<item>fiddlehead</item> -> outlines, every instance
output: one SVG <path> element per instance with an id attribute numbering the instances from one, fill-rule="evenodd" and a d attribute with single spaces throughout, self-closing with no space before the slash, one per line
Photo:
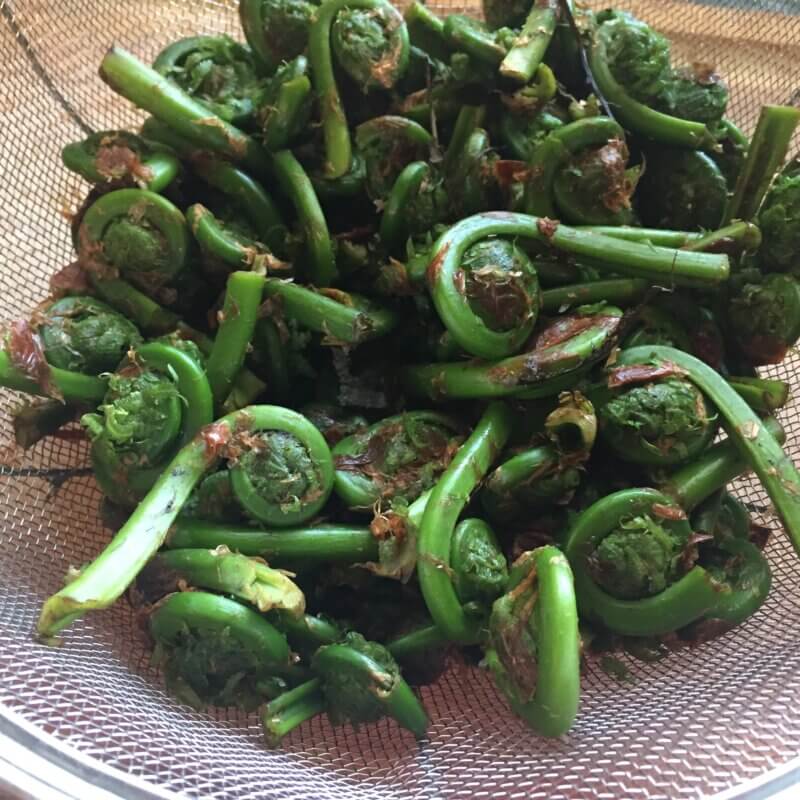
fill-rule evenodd
<path id="1" fill-rule="evenodd" d="M 156 295 L 178 276 L 179 272 L 186 266 L 189 247 L 189 235 L 185 219 L 180 210 L 169 201 L 155 193 L 137 189 L 121 189 L 103 195 L 92 204 L 85 213 L 78 232 L 79 257 L 87 270 L 97 274 L 99 278 L 122 276 L 143 289 L 149 295 Z"/>
<path id="2" fill-rule="evenodd" d="M 460 425 L 453 419 L 437 412 L 409 412 L 382 420 L 363 431 L 343 439 L 332 449 L 336 468 L 335 491 L 349 507 L 370 511 L 376 502 L 400 499 L 409 505 L 435 483 L 450 461 L 458 444 Z"/>
<path id="3" fill-rule="evenodd" d="M 727 89 L 713 71 L 702 75 L 693 75 L 685 70 L 675 70 L 670 63 L 670 47 L 668 41 L 631 15 L 621 12 L 611 11 L 597 16 L 597 23 L 592 33 L 592 44 L 589 51 L 589 61 L 593 77 L 619 120 L 632 131 L 664 144 L 696 149 L 713 147 L 715 142 L 714 129 L 724 113 L 727 102 Z"/>
<path id="4" fill-rule="evenodd" d="M 150 631 L 156 645 L 155 660 L 164 672 L 168 689 L 179 699 L 198 709 L 207 705 L 240 707 L 251 710 L 282 691 L 288 685 L 279 675 L 289 673 L 290 653 L 285 637 L 259 613 L 233 600 L 205 592 L 190 591 L 173 594 L 156 606 L 150 617 Z"/>
<path id="5" fill-rule="evenodd" d="M 729 297 L 726 313 L 726 319 L 729 336 L 736 349 L 753 365 L 780 363 L 788 351 L 800 337 L 800 282 L 790 275 L 769 274 L 760 283 L 746 283 Z"/>
<path id="6" fill-rule="evenodd" d="M 132 507 L 147 493 L 171 458 L 205 425 L 213 419 L 213 407 L 210 387 L 197 357 L 170 345 L 154 342 L 142 346 L 132 352 L 129 362 L 110 377 L 108 392 L 97 413 L 84 415 L 81 422 L 88 429 L 92 443 L 92 462 L 96 477 L 104 492 L 117 503 Z"/>
<path id="7" fill-rule="evenodd" d="M 130 349 L 138 347 L 143 341 L 137 327 L 125 317 L 105 304 L 91 297 L 71 296 L 56 301 L 38 315 L 38 331 L 47 361 L 50 365 L 66 370 L 92 375 L 113 371 Z"/>
<path id="8" fill-rule="evenodd" d="M 324 505 L 333 488 L 334 472 L 332 456 L 325 440 L 316 428 L 300 414 L 276 407 L 262 407 L 269 410 L 260 415 L 263 429 L 249 438 L 246 449 L 230 468 L 232 487 L 235 496 L 249 515 L 266 524 L 283 527 L 299 524 L 315 516 Z"/>
<path id="9" fill-rule="evenodd" d="M 541 735 L 559 737 L 568 730 L 577 714 L 580 689 L 580 642 L 575 594 L 570 566 L 562 553 L 556 548 L 548 546 L 523 553 L 512 566 L 505 594 L 495 601 L 489 621 L 489 640 L 484 663 L 488 666 L 499 688 L 515 713 Z"/>
<path id="10" fill-rule="evenodd" d="M 62 150 L 62 161 L 67 168 L 79 174 L 91 183 L 102 186 L 108 185 L 117 188 L 125 184 L 159 193 L 173 181 L 180 171 L 180 163 L 174 155 L 159 149 L 152 143 L 134 134 L 124 131 L 109 130 L 97 132 L 78 142 L 68 144 Z"/>
<path id="11" fill-rule="evenodd" d="M 252 122 L 254 113 L 261 101 L 264 85 L 253 55 L 249 49 L 225 35 L 188 37 L 171 43 L 158 54 L 152 65 L 155 71 L 172 81 L 222 119 L 237 125 L 249 126 Z"/>
<path id="12" fill-rule="evenodd" d="M 645 160 L 647 165 L 636 192 L 637 206 L 644 225 L 682 230 L 716 230 L 721 224 L 728 197 L 728 187 L 724 176 L 719 168 L 707 154 L 696 151 L 661 148 Z"/>
<path id="13" fill-rule="evenodd" d="M 344 68 L 363 86 L 390 89 L 402 75 L 408 64 L 409 47 L 408 34 L 403 18 L 392 6 L 382 0 L 325 0 L 312 23 L 309 41 L 310 62 L 314 73 L 315 89 L 321 106 L 326 155 L 324 173 L 331 178 L 337 178 L 349 171 L 352 158 L 352 147 L 346 118 L 333 70 L 332 51 L 345 56 Z"/>
<path id="14" fill-rule="evenodd" d="M 716 434 L 718 421 L 717 413 L 693 383 L 685 379 L 680 370 L 613 369 L 609 381 L 610 394 L 596 400 L 600 435 L 604 442 L 621 458 L 634 463 L 658 465 L 681 463 L 692 459 L 708 446 Z"/>

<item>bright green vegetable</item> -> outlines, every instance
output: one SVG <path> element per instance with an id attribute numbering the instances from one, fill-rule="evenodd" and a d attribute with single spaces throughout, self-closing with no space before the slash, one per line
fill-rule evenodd
<path id="1" fill-rule="evenodd" d="M 87 611 L 108 607 L 124 592 L 147 562 L 163 543 L 172 524 L 194 488 L 208 471 L 214 468 L 222 457 L 244 435 L 276 430 L 276 426 L 294 422 L 299 415 L 286 409 L 269 406 L 252 406 L 229 414 L 204 428 L 178 452 L 103 552 L 73 580 L 44 603 L 37 628 L 41 637 L 52 637 Z M 334 472 L 330 466 L 330 484 Z"/>
<path id="2" fill-rule="evenodd" d="M 141 344 L 142 340 L 136 326 L 123 316 L 101 302 L 90 297 L 72 296 L 60 299 L 48 306 L 41 317 L 38 331 L 48 364 L 66 370 L 92 375 L 113 371 L 129 350 Z"/>
<path id="3" fill-rule="evenodd" d="M 417 569 L 421 588 L 431 617 L 437 626 L 449 639 L 465 643 L 474 643 L 480 639 L 480 619 L 467 614 L 459 599 L 454 583 L 448 572 L 451 557 L 452 539 L 458 516 L 475 488 L 508 438 L 511 424 L 510 410 L 501 403 L 495 402 L 490 404 L 471 434 L 464 442 L 436 484 L 428 501 L 419 532 Z"/>
<path id="4" fill-rule="evenodd" d="M 431 285 L 432 298 L 439 314 L 450 333 L 462 348 L 475 355 L 485 358 L 502 358 L 518 351 L 531 334 L 538 315 L 539 289 L 535 267 L 524 251 L 507 239 L 483 239 L 464 249 L 458 268 L 451 275 L 445 274 Z"/>
<path id="5" fill-rule="evenodd" d="M 258 72 L 254 58 L 249 49 L 225 35 L 212 36 L 197 36 L 180 39 L 170 44 L 160 52 L 153 63 L 154 70 L 172 81 L 222 119 L 237 125 L 246 125 L 251 122 L 263 92 L 263 81 Z"/>
<path id="6" fill-rule="evenodd" d="M 62 161 L 67 168 L 79 174 L 89 182 L 100 185 L 121 182 L 129 183 L 134 186 L 156 192 L 161 192 L 173 181 L 180 171 L 180 163 L 174 155 L 155 148 L 150 142 L 126 131 L 109 130 L 96 132 L 83 140 L 66 145 L 62 150 Z"/>
<path id="7" fill-rule="evenodd" d="M 524 85 L 530 81 L 540 64 L 555 31 L 558 18 L 558 3 L 554 0 L 544 4 L 532 3 L 525 22 L 501 64 L 499 70 L 501 76 Z"/>
<path id="8" fill-rule="evenodd" d="M 492 530 L 482 519 L 470 518 L 462 521 L 455 527 L 451 544 L 450 565 L 453 572 L 453 581 L 458 599 L 462 604 L 470 602 L 492 602 L 503 593 L 508 579 L 508 565 L 497 538 Z"/>
<path id="9" fill-rule="evenodd" d="M 343 439 L 332 449 L 336 470 L 335 491 L 349 508 L 371 510 L 376 502 L 400 499 L 410 504 L 434 484 L 449 462 L 457 445 L 460 426 L 454 419 L 436 412 L 411 411 L 379 421 L 363 431 Z"/>
<path id="10" fill-rule="evenodd" d="M 201 428 L 213 420 L 213 401 L 210 387 L 202 366 L 194 356 L 167 344 L 152 342 L 138 347 L 126 364 L 109 378 L 108 391 L 97 413 L 84 415 L 81 420 L 92 441 L 91 457 L 96 479 L 107 496 L 121 505 L 134 506 L 157 481 L 160 474 L 178 450 L 189 442 Z"/>
<path id="11" fill-rule="evenodd" d="M 274 745 L 298 724 L 325 710 L 334 724 L 349 722 L 355 725 L 376 720 L 385 715 L 391 716 L 418 737 L 424 736 L 427 726 L 427 718 L 421 705 L 401 675 L 398 665 L 387 649 L 378 643 L 366 641 L 360 634 L 349 632 L 342 642 L 321 647 L 313 656 L 312 667 L 319 677 L 307 682 L 267 704 L 262 713 L 262 722 L 268 742 Z"/>
<path id="12" fill-rule="evenodd" d="M 495 601 L 489 621 L 489 644 L 484 661 L 513 711 L 535 730 L 545 736 L 558 737 L 569 729 L 578 711 L 580 687 L 580 642 L 575 594 L 570 567 L 563 554 L 554 547 L 548 546 L 524 553 L 513 563 L 505 595 Z"/>
<path id="13" fill-rule="evenodd" d="M 271 530 L 186 518 L 182 516 L 173 524 L 165 544 L 170 548 L 201 548 L 212 549 L 222 546 L 247 556 L 259 556 L 271 563 L 293 566 L 323 562 L 357 563 L 378 560 L 378 542 L 368 527 L 338 524 L 316 525 L 306 527 Z"/>
<path id="14" fill-rule="evenodd" d="M 408 32 L 402 17 L 394 8 L 383 0 L 325 0 L 313 19 L 309 36 L 309 53 L 316 91 L 321 110 L 326 152 L 324 172 L 327 177 L 338 178 L 349 171 L 352 158 L 351 142 L 346 118 L 333 70 L 332 50 L 339 56 L 346 54 L 344 68 L 355 75 L 363 87 L 374 85 L 384 89 L 390 89 L 402 75 L 407 66 L 409 51 Z M 367 28 L 355 34 L 352 42 L 346 43 L 344 30 L 347 26 Z M 382 36 L 374 30 L 375 25 L 382 31 Z"/>
<path id="15" fill-rule="evenodd" d="M 231 479 L 233 492 L 248 514 L 259 521 L 278 527 L 293 526 L 311 519 L 323 508 L 333 488 L 334 472 L 332 456 L 326 442 L 319 432 L 306 418 L 294 411 L 274 406 L 260 406 L 257 418 L 259 429 L 249 442 L 245 451 L 231 468 Z"/>
<path id="16" fill-rule="evenodd" d="M 203 592 L 181 592 L 171 595 L 156 607 L 150 618 L 150 630 L 156 645 L 155 661 L 164 669 L 168 689 L 179 699 L 198 709 L 206 705 L 237 706 L 251 710 L 286 686 L 284 680 L 274 680 L 289 670 L 290 652 L 284 636 L 255 611 L 230 599 Z"/>
<path id="17" fill-rule="evenodd" d="M 610 396 L 597 403 L 600 434 L 604 441 L 620 458 L 633 463 L 656 465 L 669 465 L 689 461 L 705 449 L 713 440 L 717 430 L 717 416 L 700 391 L 692 382 L 683 378 L 679 372 L 649 375 L 644 369 L 641 374 L 631 374 L 627 382 L 621 382 L 625 372 L 619 371 L 620 378 Z"/>
<path id="18" fill-rule="evenodd" d="M 264 276 L 253 272 L 233 272 L 228 279 L 224 303 L 219 320 L 219 327 L 207 362 L 206 371 L 207 379 L 216 403 L 221 404 L 229 394 L 236 376 L 243 365 L 246 353 L 252 339 L 265 282 Z"/>
<path id="19" fill-rule="evenodd" d="M 175 549 L 159 553 L 151 560 L 137 579 L 137 589 L 157 600 L 171 592 L 178 591 L 182 582 L 190 587 L 208 589 L 222 594 L 235 596 L 251 604 L 263 613 L 273 609 L 280 609 L 296 618 L 302 616 L 305 609 L 305 599 L 300 589 L 282 572 L 271 568 L 259 558 L 252 558 L 233 552 L 223 545 L 212 549 Z"/>
<path id="20" fill-rule="evenodd" d="M 157 296 L 159 291 L 170 283 L 186 265 L 190 243 L 189 234 L 185 219 L 180 210 L 167 199 L 150 191 L 138 189 L 120 189 L 103 195 L 90 206 L 83 217 L 78 233 L 79 255 L 86 271 L 97 274 L 100 279 L 120 276 L 140 287 L 149 296 Z"/>
<path id="21" fill-rule="evenodd" d="M 305 327 L 323 334 L 331 344 L 354 345 L 384 335 L 393 329 L 398 321 L 395 313 L 376 304 L 362 296 L 337 290 L 307 288 L 292 282 L 271 279 L 266 282 L 265 297 L 278 299 L 280 312 L 287 318 L 295 320 Z"/>
<path id="22" fill-rule="evenodd" d="M 400 375 L 406 389 L 415 396 L 424 396 L 436 401 L 452 398 L 483 398 L 512 396 L 530 398 L 554 396 L 573 387 L 577 379 L 611 351 L 614 345 L 622 316 L 621 310 L 611 306 L 602 306 L 598 309 L 590 306 L 565 316 L 556 318 L 539 332 L 530 351 L 495 362 L 467 362 L 461 361 L 404 367 Z"/>

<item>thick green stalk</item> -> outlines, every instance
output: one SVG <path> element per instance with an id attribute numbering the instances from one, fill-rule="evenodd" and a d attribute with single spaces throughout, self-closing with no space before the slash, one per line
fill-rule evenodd
<path id="1" fill-rule="evenodd" d="M 497 68 L 506 56 L 508 51 L 505 45 L 497 36 L 471 17 L 463 14 L 450 14 L 444 20 L 443 34 L 450 47 L 455 51 L 463 52 L 480 62 Z"/>
<path id="2" fill-rule="evenodd" d="M 143 333 L 155 336 L 167 333 L 175 329 L 180 321 L 180 316 L 162 307 L 148 296 L 123 279 L 117 278 L 101 278 L 95 273 L 90 273 L 90 279 L 94 289 L 101 298 L 114 308 L 136 323 Z"/>
<path id="3" fill-rule="evenodd" d="M 214 548 L 223 545 L 236 552 L 249 556 L 259 556 L 271 563 L 290 564 L 323 562 L 354 563 L 378 560 L 378 542 L 368 527 L 338 524 L 316 525 L 305 527 L 271 530 L 179 517 L 171 527 L 166 542 L 167 548 Z"/>
<path id="4" fill-rule="evenodd" d="M 326 220 L 311 182 L 305 170 L 289 149 L 274 154 L 272 160 L 272 172 L 283 193 L 293 205 L 305 238 L 305 244 L 308 255 L 304 278 L 315 285 L 321 287 L 328 286 L 336 280 L 337 274 L 332 244 Z"/>
<path id="5" fill-rule="evenodd" d="M 85 403 L 91 405 L 98 405 L 106 395 L 107 379 L 83 374 L 48 366 L 49 379 L 53 387 L 67 403 Z M 0 385 L 19 391 L 38 396 L 50 396 L 47 390 L 14 366 L 11 359 L 6 351 L 0 349 Z"/>
<path id="6" fill-rule="evenodd" d="M 727 381 L 748 404 L 752 409 L 759 413 L 770 414 L 786 405 L 790 397 L 790 384 L 782 380 L 756 377 L 748 377 L 728 376 Z"/>
<path id="7" fill-rule="evenodd" d="M 265 293 L 267 297 L 279 298 L 281 313 L 310 329 L 322 333 L 335 343 L 356 344 L 384 335 L 393 329 L 398 323 L 397 315 L 392 311 L 374 306 L 367 300 L 357 295 L 340 292 L 330 296 L 292 282 L 271 279 L 266 282 Z"/>
<path id="8" fill-rule="evenodd" d="M 271 568 L 259 560 L 222 548 L 206 549 L 192 548 L 168 550 L 157 554 L 148 565 L 146 569 L 158 579 L 159 575 L 165 575 L 170 583 L 185 581 L 189 587 L 209 589 L 222 594 L 235 596 L 253 605 L 262 613 L 274 609 L 284 610 L 295 618 L 301 617 L 305 608 L 305 598 L 299 588 L 282 572 Z"/>
<path id="9" fill-rule="evenodd" d="M 457 118 L 454 129 L 442 162 L 442 168 L 446 174 L 458 166 L 464 155 L 468 141 L 475 130 L 479 128 L 483 121 L 486 110 L 485 106 L 473 106 L 465 105 L 461 109 Z"/>
<path id="10" fill-rule="evenodd" d="M 432 620 L 447 638 L 464 643 L 476 643 L 480 638 L 480 623 L 466 614 L 459 600 L 449 573 L 451 542 L 456 522 L 472 493 L 506 443 L 511 429 L 511 413 L 503 403 L 496 402 L 489 405 L 468 439 L 462 444 L 453 460 L 437 482 L 428 501 L 419 531 L 417 570 L 421 588 Z"/>
<path id="11" fill-rule="evenodd" d="M 318 678 L 314 678 L 281 695 L 264 706 L 261 713 L 261 718 L 267 744 L 273 747 L 278 745 L 283 738 L 292 730 L 304 722 L 325 711 L 327 704 Z"/>
<path id="12" fill-rule="evenodd" d="M 254 330 L 259 309 L 266 277 L 252 272 L 233 272 L 228 279 L 225 300 L 218 329 L 206 367 L 206 372 L 216 404 L 220 404 L 229 396 L 235 377 L 242 367 Z"/>
<path id="13" fill-rule="evenodd" d="M 726 209 L 724 223 L 736 219 L 751 221 L 755 216 L 776 172 L 783 162 L 792 139 L 795 129 L 800 121 L 800 109 L 792 107 L 767 105 L 762 108 L 756 129 L 749 146 L 746 159 L 739 174 L 734 192 Z"/>
<path id="14" fill-rule="evenodd" d="M 511 49 L 500 65 L 500 75 L 519 84 L 528 84 L 542 61 L 556 28 L 558 17 L 558 0 L 548 0 L 546 6 L 534 1 L 523 26 Z"/>
<path id="15" fill-rule="evenodd" d="M 99 77 L 115 91 L 171 127 L 179 134 L 199 146 L 217 153 L 231 160 L 244 164 L 259 175 L 269 174 L 269 155 L 256 140 L 212 113 L 206 106 L 193 98 L 173 82 L 152 69 L 126 50 L 115 46 L 109 49 L 101 62 Z"/>
<path id="16" fill-rule="evenodd" d="M 591 225 L 593 226 L 575 226 L 576 230 L 637 242 L 672 248 L 683 248 L 689 243 L 701 238 L 703 234 L 695 232 L 677 231 L 653 228 L 645 228 L 626 226 Z"/>
<path id="17" fill-rule="evenodd" d="M 401 252 L 410 235 L 409 224 L 409 208 L 417 199 L 420 189 L 424 182 L 431 174 L 430 166 L 425 161 L 416 161 L 407 165 L 397 178 L 386 201 L 381 219 L 379 235 L 381 243 L 389 253 L 397 253 Z"/>
<path id="18" fill-rule="evenodd" d="M 274 106 L 274 110 L 270 115 L 263 131 L 263 141 L 266 148 L 272 151 L 283 150 L 289 145 L 298 117 L 306 103 L 312 89 L 311 83 L 307 75 L 300 75 L 292 79 L 284 82 L 280 87 Z"/>
<path id="19" fill-rule="evenodd" d="M 602 280 L 547 289 L 542 292 L 542 310 L 546 312 L 559 313 L 566 308 L 605 301 L 621 306 L 629 305 L 640 300 L 651 286 L 650 282 L 643 279 L 627 278 Z"/>
<path id="20" fill-rule="evenodd" d="M 748 470 L 748 463 L 735 444 L 729 439 L 711 446 L 691 463 L 674 472 L 659 489 L 673 498 L 687 512 L 692 510 L 713 492 L 723 487 Z M 785 431 L 773 418 L 766 418 L 763 422 L 764 427 L 780 445 L 785 441 Z"/>
<path id="21" fill-rule="evenodd" d="M 405 658 L 433 649 L 447 645 L 449 640 L 436 625 L 431 624 L 402 635 L 388 642 L 385 646 L 395 658 L 401 661 Z"/>
<path id="22" fill-rule="evenodd" d="M 686 250 L 703 252 L 712 250 L 717 247 L 735 244 L 743 251 L 752 252 L 758 249 L 762 240 L 760 228 L 751 223 L 739 221 L 702 235 L 698 238 L 686 243 L 682 249 Z"/>

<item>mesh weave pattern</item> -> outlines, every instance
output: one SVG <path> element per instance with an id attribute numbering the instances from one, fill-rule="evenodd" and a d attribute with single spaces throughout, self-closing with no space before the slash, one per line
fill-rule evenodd
<path id="1" fill-rule="evenodd" d="M 422 693 L 432 721 L 429 739 L 420 745 L 387 721 L 354 732 L 316 719 L 292 734 L 280 752 L 265 751 L 256 717 L 233 712 L 198 714 L 170 700 L 148 662 L 149 652 L 135 615 L 125 603 L 74 624 L 60 650 L 37 645 L 30 636 L 42 600 L 59 586 L 68 566 L 82 564 L 98 552 L 110 535 L 97 520 L 100 497 L 90 475 L 76 475 L 63 482 L 40 471 L 88 464 L 87 448 L 77 439 L 49 439 L 23 455 L 13 449 L 7 412 L 19 399 L 0 390 L 0 666 L 0 701 L 86 754 L 168 790 L 210 798 L 443 798 L 682 798 L 712 794 L 787 762 L 800 751 L 800 570 L 789 546 L 778 532 L 768 550 L 776 579 L 769 602 L 743 628 L 701 648 L 676 654 L 656 665 L 629 664 L 634 681 L 618 683 L 592 662 L 585 675 L 581 713 L 573 731 L 560 742 L 543 742 L 507 713 L 485 674 L 459 665 Z M 199 32 L 238 32 L 235 3 L 229 0 L 76 0 L 58 4 L 35 0 L 0 0 L 0 210 L 0 320 L 23 315 L 46 294 L 48 275 L 71 259 L 69 229 L 61 214 L 76 205 L 84 187 L 60 166 L 59 149 L 86 129 L 133 125 L 142 117 L 99 82 L 95 69 L 111 40 L 149 59 L 170 39 Z M 761 103 L 796 101 L 800 87 L 800 18 L 795 0 L 729 0 L 718 5 L 645 0 L 623 3 L 672 37 L 681 58 L 716 63 L 732 84 L 733 117 L 751 132 Z M 800 411 L 795 404 L 784 415 L 791 451 L 800 454 Z M 765 498 L 754 484 L 744 481 L 740 493 L 771 522 Z M 783 378 L 795 373 L 796 358 L 774 371 Z M 475 10 L 453 2 L 437 9 Z"/>

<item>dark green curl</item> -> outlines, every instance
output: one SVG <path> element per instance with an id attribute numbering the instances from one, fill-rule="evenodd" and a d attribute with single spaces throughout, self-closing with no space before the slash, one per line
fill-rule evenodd
<path id="1" fill-rule="evenodd" d="M 186 444 L 205 425 L 213 420 L 213 402 L 210 388 L 202 367 L 192 356 L 170 345 L 154 342 L 143 345 L 136 350 L 130 364 L 111 376 L 105 401 L 97 414 L 84 415 L 81 422 L 88 428 L 92 442 L 92 462 L 98 482 L 105 493 L 117 503 L 127 506 L 135 505 L 157 480 L 162 470 L 178 449 Z"/>
<path id="2" fill-rule="evenodd" d="M 604 440 L 620 458 L 635 463 L 658 465 L 675 464 L 688 461 L 705 449 L 715 436 L 717 428 L 717 415 L 706 401 L 703 395 L 691 382 L 679 377 L 668 377 L 615 391 L 611 397 L 598 405 L 599 429 Z"/>
<path id="3" fill-rule="evenodd" d="M 249 49 L 225 35 L 187 37 L 174 42 L 161 51 L 153 62 L 153 69 L 174 82 L 190 95 L 201 102 L 222 119 L 237 125 L 246 125 L 251 122 L 263 90 L 263 81 L 258 72 L 254 57 Z"/>
<path id="4" fill-rule="evenodd" d="M 508 565 L 496 536 L 487 523 L 478 518 L 470 518 L 462 521 L 455 528 L 451 545 L 450 564 L 453 574 L 453 581 L 458 598 L 462 603 L 475 602 L 487 603 L 493 601 L 503 593 L 508 579 Z"/>
<path id="5" fill-rule="evenodd" d="M 800 281 L 791 275 L 769 274 L 759 283 L 746 283 L 728 299 L 727 322 L 730 338 L 738 351 L 743 354 L 753 366 L 780 363 L 800 336 Z"/>
<path id="6" fill-rule="evenodd" d="M 637 207 L 644 224 L 656 227 L 691 231 L 698 230 L 716 230 L 721 224 L 728 197 L 728 188 L 726 180 L 719 168 L 707 154 L 697 151 L 660 148 L 650 153 L 646 161 L 646 167 L 636 193 Z"/>
<path id="7" fill-rule="evenodd" d="M 436 412 L 422 411 L 412 411 L 378 421 L 364 431 L 342 439 L 332 450 L 336 467 L 335 490 L 348 507 L 371 510 L 377 501 L 401 498 L 409 504 L 434 484 L 449 462 L 458 439 L 459 424 L 452 418 Z"/>
<path id="8" fill-rule="evenodd" d="M 443 322 L 460 346 L 472 354 L 485 358 L 501 358 L 518 351 L 531 334 L 538 315 L 539 299 L 538 279 L 534 265 L 524 251 L 507 239 L 487 239 L 477 242 L 465 250 L 460 264 L 451 281 L 437 281 L 432 288 L 432 297 Z"/>
<path id="9" fill-rule="evenodd" d="M 198 709 L 206 705 L 237 706 L 251 710 L 276 693 L 268 677 L 289 672 L 290 653 L 285 637 L 259 613 L 233 600 L 209 593 L 192 591 L 173 594 L 157 607 L 150 618 L 150 631 L 156 644 L 156 660 L 165 672 L 168 689 L 179 699 Z"/>
<path id="10" fill-rule="evenodd" d="M 243 0 L 239 4 L 239 15 L 241 26 L 246 38 L 265 74 L 270 74 L 279 69 L 281 64 L 302 54 L 307 47 L 310 28 L 316 9 L 316 4 L 305 0 Z"/>
<path id="11" fill-rule="evenodd" d="M 50 305 L 45 312 L 38 330 L 47 361 L 52 366 L 75 372 L 92 375 L 113 371 L 129 350 L 141 344 L 142 338 L 134 324 L 105 304 L 90 297 L 72 296 L 60 299 Z"/>
<path id="12" fill-rule="evenodd" d="M 84 215 L 79 231 L 80 256 L 91 269 L 100 273 L 116 271 L 151 295 L 177 276 L 186 264 L 189 247 L 189 234 L 185 219 L 180 210 L 164 197 L 146 190 L 134 189 L 122 189 L 104 194 L 91 205 Z"/>
<path id="13" fill-rule="evenodd" d="M 248 514 L 261 522 L 279 527 L 295 525 L 311 518 L 321 510 L 332 490 L 334 477 L 333 461 L 327 444 L 317 429 L 304 417 L 296 412 L 275 406 L 263 406 L 259 420 L 260 432 L 255 436 L 245 452 L 230 469 L 233 492 Z"/>

